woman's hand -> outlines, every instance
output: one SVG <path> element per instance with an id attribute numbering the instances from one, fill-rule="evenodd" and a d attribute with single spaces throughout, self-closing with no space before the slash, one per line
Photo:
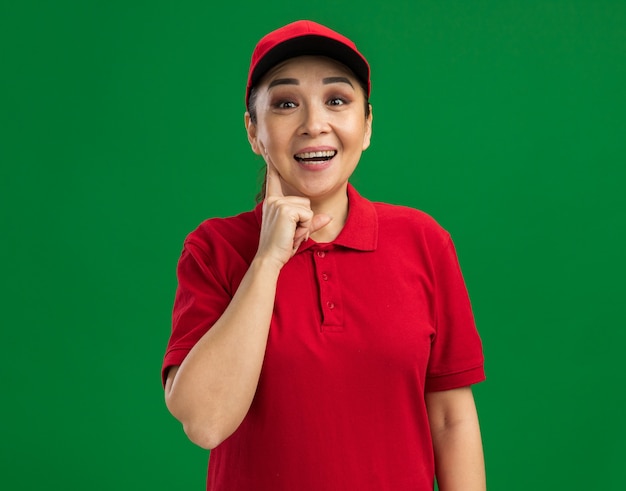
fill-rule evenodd
<path id="1" fill-rule="evenodd" d="M 314 214 L 308 198 L 296 196 L 285 196 L 282 189 L 281 178 L 273 163 L 267 158 L 267 171 L 265 200 L 263 206 L 263 215 L 259 246 L 257 252 L 257 257 L 263 257 L 275 260 L 280 268 L 294 255 L 301 243 L 308 239 L 310 235 L 330 223 L 333 218 L 325 214 Z"/>

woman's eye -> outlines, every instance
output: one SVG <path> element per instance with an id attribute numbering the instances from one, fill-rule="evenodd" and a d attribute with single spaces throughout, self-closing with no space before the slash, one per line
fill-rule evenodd
<path id="1" fill-rule="evenodd" d="M 291 109 L 296 107 L 296 104 L 292 101 L 281 101 L 275 104 L 275 106 L 279 109 Z"/>
<path id="2" fill-rule="evenodd" d="M 328 103 L 329 105 L 334 106 L 338 106 L 346 104 L 347 102 L 344 98 L 338 97 L 334 97 L 336 98 L 331 98 Z"/>

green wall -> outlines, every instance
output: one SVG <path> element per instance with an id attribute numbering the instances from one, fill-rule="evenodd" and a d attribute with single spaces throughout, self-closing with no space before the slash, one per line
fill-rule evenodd
<path id="1" fill-rule="evenodd" d="M 243 98 L 248 59 L 255 41 L 268 30 L 301 17 L 322 21 L 354 38 L 373 66 L 374 138 L 352 181 L 370 199 L 406 204 L 429 212 L 454 235 L 486 352 L 488 380 L 475 389 L 482 424 L 490 489 L 507 491 L 626 489 L 625 315 L 626 109 L 626 1 L 326 1 L 310 2 L 242 0 L 238 2 L 180 1 L 20 1 L 0 5 L 0 70 L 1 350 L 0 488 L 10 490 L 202 490 L 208 453 L 192 445 L 164 406 L 158 371 L 169 332 L 177 260 L 185 235 L 207 216 L 234 214 L 252 207 L 262 162 L 249 149 L 243 129 Z"/>

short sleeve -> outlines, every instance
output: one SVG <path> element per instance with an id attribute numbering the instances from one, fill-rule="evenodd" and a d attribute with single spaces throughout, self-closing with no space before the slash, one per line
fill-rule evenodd
<path id="1" fill-rule="evenodd" d="M 174 301 L 172 317 L 172 330 L 167 347 L 162 366 L 162 380 L 164 384 L 168 368 L 173 366 L 180 365 L 192 348 L 220 317 L 227 307 L 231 299 L 231 295 L 228 288 L 215 273 L 211 266 L 206 252 L 198 245 L 190 241 L 186 241 L 177 265 L 177 274 L 178 284 Z"/>
<path id="2" fill-rule="evenodd" d="M 481 382 L 485 379 L 482 345 L 475 323 L 470 301 L 453 242 L 448 235 L 448 239 L 435 262 L 434 272 L 435 276 L 434 298 L 435 320 L 435 335 L 432 342 L 426 381 L 426 391 L 437 391 L 453 389 Z"/>

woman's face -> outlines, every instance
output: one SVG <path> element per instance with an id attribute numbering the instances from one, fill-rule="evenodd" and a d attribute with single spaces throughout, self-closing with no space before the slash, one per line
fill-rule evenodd
<path id="1" fill-rule="evenodd" d="M 246 124 L 250 143 L 254 152 L 263 156 L 268 164 L 273 164 L 282 178 L 284 194 L 306 196 L 317 202 L 344 195 L 348 179 L 356 167 L 363 151 L 370 145 L 372 114 L 365 115 L 365 95 L 358 81 L 347 67 L 329 58 L 317 56 L 304 56 L 291 59 L 273 68 L 258 85 L 255 107 L 256 111 L 256 123 L 252 122 L 246 112 Z"/>

